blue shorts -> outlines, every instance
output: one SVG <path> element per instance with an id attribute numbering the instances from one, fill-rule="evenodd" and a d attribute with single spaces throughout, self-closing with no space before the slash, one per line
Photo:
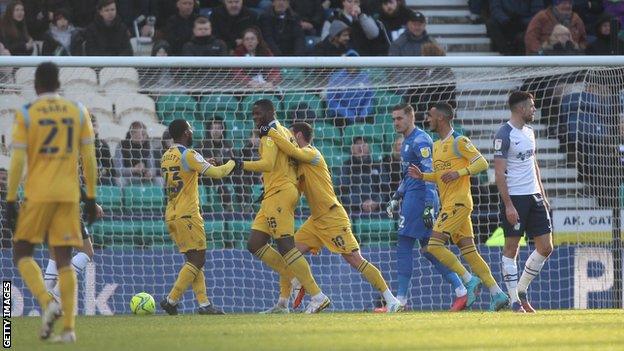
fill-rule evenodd
<path id="1" fill-rule="evenodd" d="M 505 237 L 516 237 L 521 236 L 526 232 L 527 237 L 531 238 L 551 233 L 552 231 L 550 216 L 546 208 L 541 194 L 534 194 L 532 195 L 511 195 L 510 197 L 519 216 L 520 220 L 520 225 L 517 230 L 507 221 L 504 203 L 503 202 L 501 208 L 502 226 Z"/>
<path id="2" fill-rule="evenodd" d="M 432 230 L 425 227 L 422 217 L 425 206 L 425 202 L 423 198 L 417 198 L 405 197 L 401 203 L 400 220 L 399 224 L 398 235 L 419 239 L 430 238 Z"/>

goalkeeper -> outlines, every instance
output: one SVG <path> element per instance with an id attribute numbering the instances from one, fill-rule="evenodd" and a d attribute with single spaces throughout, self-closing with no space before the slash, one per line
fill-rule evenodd
<path id="1" fill-rule="evenodd" d="M 389 312 L 400 312 L 403 307 L 391 292 L 381 273 L 376 267 L 361 256 L 358 243 L 351 230 L 351 223 L 344 208 L 335 195 L 328 166 L 320 152 L 310 144 L 313 134 L 313 128 L 308 123 L 294 123 L 290 128 L 299 148 L 295 146 L 275 129 L 265 126 L 260 128 L 260 136 L 268 135 L 282 152 L 299 162 L 298 171 L 299 190 L 303 192 L 310 205 L 311 215 L 295 234 L 295 243 L 298 250 L 304 254 L 311 251 L 317 252 L 324 246 L 334 253 L 340 254 L 351 266 L 359 271 L 366 280 L 384 296 Z M 281 273 L 280 278 L 280 298 L 277 305 L 267 312 L 272 313 L 288 313 L 288 300 L 291 290 L 291 278 Z"/>
<path id="2" fill-rule="evenodd" d="M 429 183 L 409 177 L 407 173 L 410 164 L 416 164 L 425 172 L 432 171 L 432 151 L 433 143 L 431 137 L 422 130 L 416 127 L 414 123 L 415 115 L 411 105 L 405 103 L 395 106 L 392 112 L 393 121 L 396 132 L 405 136 L 401 149 L 401 162 L 402 180 L 398 189 L 394 194 L 386 209 L 389 217 L 393 219 L 393 212 L 402 199 L 399 220 L 397 253 L 398 287 L 397 297 L 403 305 L 406 305 L 413 269 L 413 248 L 417 239 L 420 244 L 422 255 L 431 262 L 439 274 L 452 285 L 455 291 L 456 298 L 451 307 L 450 311 L 460 311 L 466 307 L 467 297 L 467 291 L 458 275 L 445 266 L 430 253 L 424 250 L 430 238 L 436 210 L 439 206 L 439 200 L 435 184 Z"/>

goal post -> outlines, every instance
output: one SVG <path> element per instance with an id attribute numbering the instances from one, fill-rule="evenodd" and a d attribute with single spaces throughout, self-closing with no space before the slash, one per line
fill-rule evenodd
<path id="1" fill-rule="evenodd" d="M 346 207 L 365 258 L 379 267 L 394 292 L 397 287 L 396 250 L 398 222 L 385 214 L 385 205 L 400 180 L 400 161 L 397 154 L 401 139 L 393 129 L 391 109 L 399 103 L 410 103 L 417 112 L 417 126 L 428 131 L 423 115 L 432 103 L 446 101 L 456 108 L 455 130 L 469 137 L 490 163 L 490 170 L 473 177 L 471 189 L 475 207 L 472 215 L 477 245 L 501 286 L 500 198 L 493 179 L 493 135 L 508 118 L 507 96 L 517 88 L 534 94 L 538 110 L 533 126 L 537 140 L 537 157 L 552 211 L 555 251 L 530 288 L 531 301 L 539 308 L 622 308 L 622 220 L 624 185 L 624 56 L 565 57 L 260 57 L 183 58 L 176 57 L 0 57 L 0 168 L 8 168 L 13 112 L 34 99 L 34 69 L 40 62 L 53 61 L 61 67 L 61 94 L 86 105 L 97 123 L 100 184 L 97 199 L 107 214 L 90 228 L 96 257 L 79 280 L 79 314 L 129 314 L 128 302 L 133 295 L 144 290 L 160 300 L 173 284 L 183 259 L 170 239 L 164 221 L 164 201 L 159 164 L 161 153 L 172 143 L 164 136 L 169 122 L 184 117 L 194 128 L 194 149 L 221 162 L 233 157 L 256 158 L 258 141 L 250 110 L 255 100 L 266 98 L 274 103 L 278 120 L 288 127 L 294 121 L 306 121 L 314 125 L 314 145 L 320 150 L 330 167 L 336 193 Z M 201 210 L 205 220 L 208 248 L 205 269 L 209 298 L 226 312 L 256 312 L 272 306 L 278 296 L 277 275 L 246 251 L 246 241 L 262 189 L 259 174 L 246 173 L 218 180 L 200 179 Z M 336 311 L 370 310 L 379 294 L 339 256 L 324 250 L 317 256 L 307 256 L 320 287 L 331 297 Z M 452 290 L 415 248 L 409 307 L 418 310 L 445 310 L 452 300 Z M 4 221 L 0 221 L 0 274 L 4 280 L 12 280 L 18 295 L 16 314 L 32 314 L 37 308 L 11 261 L 11 235 Z M 294 218 L 298 228 L 309 215 L 309 208 L 303 196 Z M 185 294 L 180 311 L 191 312 L 196 308 L 191 291 Z M 532 246 L 522 247 L 518 262 L 522 268 Z M 48 252 L 37 250 L 37 262 L 45 268 Z M 476 308 L 485 308 L 488 297 L 481 298 Z"/>

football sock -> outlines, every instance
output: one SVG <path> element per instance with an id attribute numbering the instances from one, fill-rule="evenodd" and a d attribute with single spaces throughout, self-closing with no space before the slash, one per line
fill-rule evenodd
<path id="1" fill-rule="evenodd" d="M 61 306 L 63 313 L 63 322 L 64 330 L 73 330 L 75 326 L 75 315 L 77 302 L 75 296 L 77 289 L 77 280 L 75 272 L 71 266 L 66 266 L 59 269 L 59 281 L 61 302 Z"/>
<path id="2" fill-rule="evenodd" d="M 255 252 L 254 251 L 254 255 L 276 272 L 281 276 L 282 275 L 288 274 L 287 271 L 288 267 L 285 262 L 282 256 L 272 247 L 268 243 Z"/>
<path id="3" fill-rule="evenodd" d="M 471 279 L 472 281 L 473 276 L 470 272 L 466 271 L 461 277 L 461 278 L 464 283 L 468 283 Z"/>
<path id="4" fill-rule="evenodd" d="M 199 269 L 189 262 L 186 262 L 181 269 L 179 273 L 176 281 L 168 296 L 168 301 L 172 304 L 176 304 L 181 298 L 183 294 L 196 278 L 197 275 L 201 272 Z"/>
<path id="5" fill-rule="evenodd" d="M 460 248 L 461 253 L 464 258 L 471 268 L 473 272 L 477 275 L 490 290 L 491 293 L 494 294 L 502 291 L 494 279 L 488 266 L 479 254 L 474 244 L 470 244 Z"/>
<path id="6" fill-rule="evenodd" d="M 542 268 L 547 257 L 543 256 L 536 251 L 538 250 L 534 250 L 526 261 L 524 270 L 519 280 L 517 287 L 518 291 L 523 292 L 527 292 L 528 287 L 532 280 L 538 275 Z"/>
<path id="7" fill-rule="evenodd" d="M 381 273 L 378 268 L 371 264 L 367 260 L 363 260 L 360 264 L 357 269 L 362 275 L 374 288 L 383 293 L 384 291 L 388 290 L 388 286 Z"/>
<path id="8" fill-rule="evenodd" d="M 82 252 L 79 252 L 72 258 L 71 263 L 75 271 L 77 276 L 83 274 L 86 267 L 90 260 L 89 256 Z M 60 296 L 60 287 L 58 283 L 53 287 L 53 294 L 56 296 Z M 47 268 L 46 271 L 47 274 Z"/>
<path id="9" fill-rule="evenodd" d="M 422 255 L 429 261 L 430 261 L 438 273 L 444 278 L 447 283 L 451 284 L 456 293 L 460 293 L 466 290 L 460 277 L 454 272 L 444 265 L 438 260 L 429 252 L 426 252 Z M 463 296 L 462 294 L 457 296 Z"/>
<path id="10" fill-rule="evenodd" d="M 33 257 L 25 257 L 20 259 L 17 264 L 20 275 L 31 293 L 38 301 L 43 310 L 48 304 L 52 299 L 45 286 L 41 270 L 37 263 L 34 261 Z"/>
<path id="11" fill-rule="evenodd" d="M 280 293 L 279 298 L 289 300 L 291 294 L 292 288 L 292 286 L 291 279 L 284 274 L 279 274 L 279 279 Z"/>
<path id="12" fill-rule="evenodd" d="M 413 269 L 413 249 L 416 239 L 405 236 L 398 236 L 397 253 L 397 261 L 398 283 L 397 295 L 404 298 L 408 295 Z"/>
<path id="13" fill-rule="evenodd" d="M 518 294 L 517 295 L 518 274 L 516 260 L 513 258 L 509 258 L 503 255 L 501 260 L 502 266 L 503 280 L 507 289 L 512 303 L 519 301 Z"/>
<path id="14" fill-rule="evenodd" d="M 289 299 L 287 298 L 283 298 L 281 296 L 278 300 L 277 305 L 281 307 L 288 307 L 289 301 Z"/>
<path id="15" fill-rule="evenodd" d="M 289 269 L 292 273 L 301 283 L 308 293 L 313 296 L 319 294 L 321 290 L 315 281 L 308 263 L 299 250 L 295 248 L 293 248 L 283 256 Z"/>
<path id="16" fill-rule="evenodd" d="M 200 269 L 195 278 L 191 283 L 192 289 L 199 304 L 199 306 L 206 306 L 210 304 L 210 302 L 207 296 L 207 292 L 205 280 L 205 275 L 203 269 Z"/>
<path id="17" fill-rule="evenodd" d="M 428 252 L 430 253 L 439 261 L 454 272 L 461 276 L 468 272 L 458 259 L 445 245 L 445 241 L 432 237 L 429 241 L 427 248 Z"/>
<path id="18" fill-rule="evenodd" d="M 51 291 L 55 287 L 57 282 L 58 274 L 56 263 L 53 259 L 49 259 L 45 271 L 44 276 L 44 280 L 45 286 L 48 291 Z"/>

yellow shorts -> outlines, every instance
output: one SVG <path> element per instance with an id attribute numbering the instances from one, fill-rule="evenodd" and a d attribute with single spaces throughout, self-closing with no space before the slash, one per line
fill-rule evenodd
<path id="1" fill-rule="evenodd" d="M 331 252 L 341 254 L 354 252 L 359 250 L 359 245 L 355 237 L 352 232 L 351 223 L 347 214 L 343 207 L 338 206 L 327 213 L 316 219 L 308 218 L 295 235 L 295 242 L 302 243 L 310 247 L 313 252 L 318 253 L 322 247 L 327 247 Z"/>
<path id="2" fill-rule="evenodd" d="M 206 250 L 207 246 L 203 220 L 201 218 L 193 217 L 185 217 L 183 218 L 178 218 L 167 222 L 167 225 L 170 236 L 177 246 L 178 246 L 179 252 L 184 253 L 191 250 Z"/>
<path id="3" fill-rule="evenodd" d="M 82 233 L 80 225 L 80 206 L 78 202 L 34 202 L 25 201 L 20 209 L 15 233 L 13 241 L 26 241 L 33 244 L 38 244 L 43 243 L 47 234 L 47 241 L 50 246 L 63 246 L 82 247 L 83 243 L 82 238 Z"/>
<path id="4" fill-rule="evenodd" d="M 294 185 L 283 189 L 267 198 L 262 201 L 261 206 L 253 222 L 251 229 L 263 232 L 268 234 L 275 239 L 294 235 L 294 212 L 299 200 L 299 193 Z"/>
<path id="5" fill-rule="evenodd" d="M 469 208 L 462 205 L 454 205 L 449 207 L 443 207 L 437 219 L 433 228 L 433 231 L 445 234 L 450 236 L 453 243 L 457 244 L 460 239 L 465 238 L 474 238 L 473 228 L 471 218 L 472 209 Z"/>

